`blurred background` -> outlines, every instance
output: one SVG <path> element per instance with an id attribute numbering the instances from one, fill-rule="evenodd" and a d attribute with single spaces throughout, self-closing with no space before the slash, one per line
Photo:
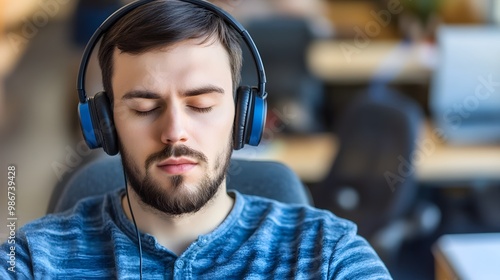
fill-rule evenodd
<path id="1" fill-rule="evenodd" d="M 283 162 L 292 168 L 311 192 L 316 206 L 357 222 L 360 232 L 374 247 L 388 266 L 395 279 L 474 278 L 473 274 L 462 274 L 467 263 L 453 262 L 461 256 L 446 245 L 442 238 L 466 233 L 473 241 L 478 234 L 500 233 L 500 0 L 213 0 L 243 23 L 256 42 L 265 64 L 268 81 L 269 105 L 265 135 L 260 147 L 246 147 L 233 155 L 238 158 L 274 160 Z M 91 34 L 104 19 L 127 1 L 111 0 L 32 0 L 12 1 L 0 0 L 0 122 L 1 200 L 0 219 L 7 220 L 7 166 L 16 165 L 16 214 L 19 226 L 46 214 L 53 189 L 81 165 L 101 155 L 103 151 L 89 151 L 82 139 L 77 117 L 76 73 L 82 51 Z M 91 62 L 86 83 L 89 95 L 101 89 L 99 67 Z M 242 74 L 244 84 L 255 85 L 255 74 L 252 63 L 245 63 Z M 0 241 L 7 239 L 7 230 L 0 228 Z M 498 264 L 500 257 L 497 253 L 492 259 Z M 248 52 L 244 52 L 245 61 L 249 60 Z"/>

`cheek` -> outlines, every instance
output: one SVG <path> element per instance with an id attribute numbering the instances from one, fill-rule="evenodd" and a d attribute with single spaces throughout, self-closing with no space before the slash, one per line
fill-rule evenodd
<path id="1" fill-rule="evenodd" d="M 225 148 L 226 144 L 232 136 L 232 131 L 234 119 L 234 107 L 229 106 L 225 109 L 218 112 L 209 117 L 204 118 L 200 125 L 194 132 L 198 134 L 198 139 L 207 146 L 205 147 L 208 151 L 215 153 L 220 152 L 219 149 Z"/>
<path id="2" fill-rule="evenodd" d="M 144 126 L 139 125 L 135 122 L 131 121 L 130 117 L 123 114 L 121 115 L 115 113 L 115 125 L 120 144 L 127 152 L 131 156 L 136 160 L 142 161 L 142 159 L 140 155 L 143 154 L 142 150 L 148 146 L 148 131 L 144 129 Z"/>

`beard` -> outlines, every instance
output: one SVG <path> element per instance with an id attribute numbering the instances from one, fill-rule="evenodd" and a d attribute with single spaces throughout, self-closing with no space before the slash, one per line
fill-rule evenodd
<path id="1" fill-rule="evenodd" d="M 230 140 L 229 143 L 223 151 L 217 156 L 212 171 L 205 155 L 184 145 L 168 145 L 162 150 L 149 156 L 144 163 L 145 176 L 141 176 L 140 168 L 121 144 L 120 149 L 124 171 L 127 177 L 127 181 L 140 199 L 140 202 L 147 207 L 172 216 L 177 216 L 197 212 L 215 196 L 220 188 L 225 178 L 232 154 L 232 144 Z M 195 186 L 187 186 L 185 183 L 185 175 L 175 175 L 161 181 L 154 179 L 150 173 L 150 167 L 156 162 L 162 161 L 173 156 L 177 157 L 184 156 L 188 156 L 198 160 L 198 165 L 206 169 L 199 183 Z"/>

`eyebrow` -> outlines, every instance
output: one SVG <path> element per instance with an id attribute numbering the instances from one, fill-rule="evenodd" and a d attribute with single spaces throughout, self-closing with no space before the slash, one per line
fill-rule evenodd
<path id="1" fill-rule="evenodd" d="M 121 98 L 124 100 L 137 98 L 150 99 L 160 99 L 161 97 L 159 94 L 148 91 L 137 90 L 133 90 L 133 91 L 128 92 Z"/>
<path id="2" fill-rule="evenodd" d="M 195 96 L 205 94 L 214 92 L 217 93 L 224 94 L 225 92 L 223 88 L 213 85 L 207 85 L 198 88 L 192 89 L 190 89 L 182 93 L 183 96 L 187 97 L 191 96 Z"/>
<path id="3" fill-rule="evenodd" d="M 224 89 L 220 87 L 212 85 L 208 85 L 206 86 L 202 86 L 198 88 L 190 89 L 182 93 L 182 96 L 188 97 L 211 93 L 213 92 L 223 94 L 225 93 Z M 122 98 L 124 100 L 137 98 L 150 99 L 159 99 L 162 97 L 158 94 L 150 91 L 142 90 L 134 90 L 126 93 Z"/>

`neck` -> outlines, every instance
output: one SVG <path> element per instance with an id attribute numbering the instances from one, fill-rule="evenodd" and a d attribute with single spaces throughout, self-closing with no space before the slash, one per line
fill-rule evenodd
<path id="1" fill-rule="evenodd" d="M 127 186 L 130 197 L 130 201 L 137 225 L 140 231 L 153 235 L 157 239 L 158 243 L 167 248 L 178 255 L 185 251 L 189 245 L 197 239 L 199 235 L 208 234 L 223 222 L 233 207 L 234 201 L 226 192 L 225 182 L 224 181 L 218 191 L 212 199 L 196 213 L 174 216 L 153 210 L 147 207 L 141 203 L 139 198 L 130 186 Z M 127 199 L 125 195 L 122 199 L 122 208 L 129 220 L 132 220 Z"/>

